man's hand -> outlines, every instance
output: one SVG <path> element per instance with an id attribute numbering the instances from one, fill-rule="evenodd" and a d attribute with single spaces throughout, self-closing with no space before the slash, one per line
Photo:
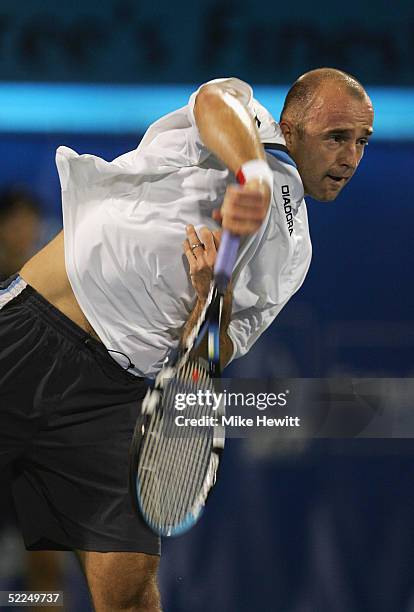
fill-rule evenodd
<path id="1" fill-rule="evenodd" d="M 213 212 L 213 218 L 217 221 L 221 222 L 224 229 L 228 230 L 234 234 L 241 236 L 255 233 L 260 227 L 266 217 L 270 201 L 270 189 L 266 183 L 257 179 L 253 179 L 242 186 L 238 185 L 232 185 L 227 188 L 222 207 Z"/>
<path id="2" fill-rule="evenodd" d="M 192 283 L 199 301 L 203 302 L 207 299 L 214 270 L 214 266 L 221 235 L 221 231 L 212 232 L 206 227 L 201 228 L 198 235 L 193 225 L 190 225 L 186 227 L 187 237 L 183 244 L 184 252 L 190 265 L 190 275 Z"/>

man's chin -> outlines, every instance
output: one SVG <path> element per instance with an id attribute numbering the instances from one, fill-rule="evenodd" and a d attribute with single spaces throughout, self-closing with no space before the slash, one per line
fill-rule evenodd
<path id="1" fill-rule="evenodd" d="M 331 194 L 323 196 L 310 196 L 314 199 L 320 202 L 331 202 L 335 200 L 339 194 L 339 192 L 337 193 Z"/>
<path id="2" fill-rule="evenodd" d="M 348 180 L 335 181 L 329 177 L 326 177 L 319 182 L 314 184 L 314 189 L 310 188 L 306 189 L 306 184 L 305 187 L 305 193 L 312 198 L 317 201 L 322 202 L 331 202 L 335 200 L 341 192 L 344 187 L 347 184 Z"/>
<path id="3" fill-rule="evenodd" d="M 320 194 L 322 193 L 313 193 L 309 192 L 305 194 L 313 199 L 320 202 L 330 202 L 334 201 L 337 197 L 339 195 L 340 191 L 333 193 L 332 192 L 328 193 Z"/>

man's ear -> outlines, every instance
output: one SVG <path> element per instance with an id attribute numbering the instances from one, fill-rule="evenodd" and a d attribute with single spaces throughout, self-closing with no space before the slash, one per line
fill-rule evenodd
<path id="1" fill-rule="evenodd" d="M 291 148 L 293 144 L 293 127 L 290 121 L 283 118 L 280 122 L 279 124 L 286 142 L 286 145 L 288 149 L 292 149 Z"/>

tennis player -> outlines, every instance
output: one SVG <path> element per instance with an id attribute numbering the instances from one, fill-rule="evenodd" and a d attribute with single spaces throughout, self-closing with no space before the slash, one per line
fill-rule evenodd
<path id="1" fill-rule="evenodd" d="M 225 362 L 245 354 L 303 282 L 310 263 L 311 250 L 304 194 L 323 201 L 333 201 L 355 172 L 372 130 L 373 112 L 371 102 L 359 82 L 345 73 L 331 69 L 320 69 L 303 75 L 289 90 L 279 125 L 255 99 L 248 84 L 234 78 L 211 81 L 192 95 L 188 105 L 164 117 L 150 127 L 137 149 L 109 163 L 92 155 L 80 155 L 62 146 L 57 150 L 57 163 L 62 189 L 64 231 L 3 285 L 0 294 L 0 468 L 13 463 L 15 498 L 26 544 L 30 549 L 71 549 L 77 551 L 85 573 L 96 611 L 136 610 L 154 612 L 161 609 L 156 579 L 160 542 L 131 512 L 127 490 L 128 446 L 145 387 L 144 377 L 154 377 L 170 348 L 177 346 L 184 327 L 187 332 L 204 302 L 215 258 L 221 226 L 243 237 L 221 337 Z"/>

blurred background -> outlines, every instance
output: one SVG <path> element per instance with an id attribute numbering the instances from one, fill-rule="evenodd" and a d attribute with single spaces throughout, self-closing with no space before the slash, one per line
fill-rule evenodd
<path id="1" fill-rule="evenodd" d="M 0 276 L 7 277 L 61 228 L 60 189 L 54 162 L 55 149 L 62 144 L 109 160 L 135 147 L 151 121 L 185 104 L 191 92 L 207 79 L 235 75 L 253 84 L 256 98 L 278 118 L 288 86 L 305 70 L 327 65 L 353 73 L 366 87 L 376 110 L 375 133 L 356 176 L 334 204 L 307 203 L 315 256 L 305 284 L 246 358 L 233 364 L 227 373 L 235 377 L 332 377 L 409 378 L 414 376 L 413 200 L 414 184 L 414 7 L 412 1 L 352 0 L 345 4 L 325 1 L 285 3 L 221 0 L 135 2 L 126 0 L 39 1 L 0 1 Z M 167 612 L 414 612 L 414 445 L 410 439 L 332 440 L 257 443 L 253 438 L 228 442 L 220 478 L 202 521 L 188 535 L 164 543 L 160 578 L 164 607 Z M 0 492 L 0 588 L 64 589 L 67 611 L 90 610 L 81 574 L 69 553 L 25 553 L 5 485 Z"/>

